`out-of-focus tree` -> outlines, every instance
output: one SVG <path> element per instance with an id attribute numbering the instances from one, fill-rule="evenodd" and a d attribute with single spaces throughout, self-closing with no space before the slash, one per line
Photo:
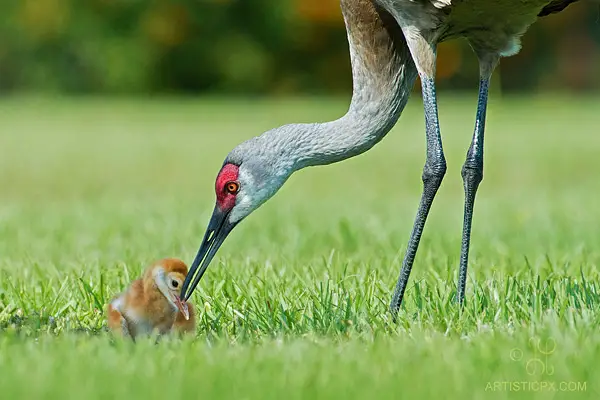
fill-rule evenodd
<path id="1" fill-rule="evenodd" d="M 49 91 L 73 93 L 150 93 L 154 92 L 287 93 L 327 93 L 348 92 L 352 86 L 345 28 L 337 0 L 4 0 L 0 24 L 0 91 Z M 577 4 L 560 14 L 542 19 L 525 35 L 523 49 L 519 56 L 503 60 L 500 71 L 504 90 L 574 89 L 572 90 L 600 89 L 600 10 L 591 5 Z M 477 78 L 477 63 L 471 51 L 463 41 L 451 41 L 439 47 L 438 78 L 441 87 L 456 89 L 474 89 Z"/>

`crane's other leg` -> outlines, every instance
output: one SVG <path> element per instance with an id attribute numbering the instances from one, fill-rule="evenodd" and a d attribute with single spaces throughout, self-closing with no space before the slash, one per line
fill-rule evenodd
<path id="1" fill-rule="evenodd" d="M 469 251 L 473 211 L 476 194 L 479 185 L 483 179 L 484 135 L 489 84 L 493 72 L 498 63 L 499 59 L 498 55 L 494 54 L 479 54 L 480 76 L 480 81 L 477 112 L 474 132 L 472 140 L 466 156 L 466 160 L 462 169 L 462 175 L 465 194 L 464 215 L 458 286 L 457 299 L 461 306 L 464 302 L 466 283 Z"/>
<path id="2" fill-rule="evenodd" d="M 423 184 L 423 191 L 416 217 L 410 237 L 400 273 L 390 306 L 390 310 L 394 319 L 395 319 L 401 305 L 421 237 L 431 205 L 444 177 L 446 170 L 446 161 L 443 151 L 438 118 L 438 113 L 435 83 L 435 73 L 436 51 L 424 38 L 411 32 L 405 32 L 405 37 L 418 70 L 421 81 L 425 115 L 427 156 L 422 176 Z"/>

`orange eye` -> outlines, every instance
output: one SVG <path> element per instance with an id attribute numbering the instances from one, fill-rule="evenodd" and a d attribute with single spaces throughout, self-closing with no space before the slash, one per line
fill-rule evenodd
<path id="1" fill-rule="evenodd" d="M 225 189 L 226 191 L 231 194 L 236 194 L 239 190 L 239 184 L 236 182 L 232 181 L 227 183 L 226 182 Z"/>

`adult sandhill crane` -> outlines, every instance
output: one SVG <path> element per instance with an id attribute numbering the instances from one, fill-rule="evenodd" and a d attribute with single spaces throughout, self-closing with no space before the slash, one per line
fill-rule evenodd
<path id="1" fill-rule="evenodd" d="M 187 300 L 197 285 L 213 257 L 227 236 L 236 225 L 278 191 L 292 173 L 306 167 L 334 163 L 363 153 L 379 142 L 395 124 L 407 102 L 418 73 L 421 81 L 426 123 L 426 160 L 422 176 L 424 186 L 418 210 L 390 307 L 394 317 L 400 307 L 429 210 L 446 171 L 446 166 L 439 126 L 435 82 L 437 44 L 448 39 L 465 37 L 480 61 L 480 86 L 474 133 L 462 171 L 465 193 L 464 216 L 457 299 L 462 304 L 464 298 L 474 201 L 477 189 L 483 177 L 483 142 L 489 80 L 500 58 L 516 54 L 520 47 L 520 38 L 537 17 L 560 11 L 576 0 L 340 0 L 348 35 L 353 77 L 353 93 L 348 112 L 337 120 L 324 123 L 286 125 L 269 131 L 240 144 L 228 154 L 216 179 L 216 204 L 201 245 L 183 285 L 182 298 Z"/>

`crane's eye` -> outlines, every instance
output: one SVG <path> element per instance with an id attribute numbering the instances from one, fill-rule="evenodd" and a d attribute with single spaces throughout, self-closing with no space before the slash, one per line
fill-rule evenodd
<path id="1" fill-rule="evenodd" d="M 174 289 L 178 288 L 179 284 L 180 283 L 176 280 L 171 280 L 170 283 L 172 288 Z"/>
<path id="2" fill-rule="evenodd" d="M 234 181 L 230 181 L 225 184 L 225 189 L 228 193 L 232 194 L 236 194 L 239 190 L 239 183 Z"/>

